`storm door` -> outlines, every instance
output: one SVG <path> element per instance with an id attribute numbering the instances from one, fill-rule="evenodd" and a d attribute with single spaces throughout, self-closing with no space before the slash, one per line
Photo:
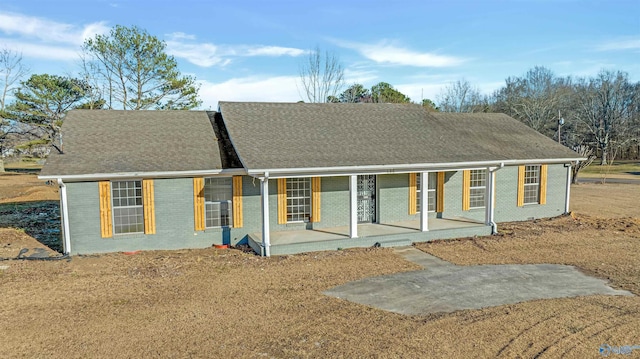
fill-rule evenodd
<path id="1" fill-rule="evenodd" d="M 358 223 L 376 223 L 376 175 L 359 175 L 357 178 L 357 199 L 358 219 Z"/>

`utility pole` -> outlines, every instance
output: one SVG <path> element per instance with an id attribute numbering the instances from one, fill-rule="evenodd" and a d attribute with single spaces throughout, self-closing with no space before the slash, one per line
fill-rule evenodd
<path id="1" fill-rule="evenodd" d="M 558 143 L 561 144 L 561 127 L 564 123 L 564 119 L 561 117 L 560 110 L 558 112 Z"/>

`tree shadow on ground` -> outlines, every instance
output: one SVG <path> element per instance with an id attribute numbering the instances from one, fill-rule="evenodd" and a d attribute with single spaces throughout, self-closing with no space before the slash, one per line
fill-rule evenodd
<path id="1" fill-rule="evenodd" d="M 26 202 L 18 203 L 0 204 L 0 228 L 16 228 L 24 230 L 27 234 L 53 250 L 62 253 L 61 227 L 60 220 L 59 201 L 38 201 L 36 202 Z"/>

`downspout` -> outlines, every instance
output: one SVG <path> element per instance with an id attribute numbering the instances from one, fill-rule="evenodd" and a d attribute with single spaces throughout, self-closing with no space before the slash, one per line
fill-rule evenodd
<path id="1" fill-rule="evenodd" d="M 572 164 L 570 163 L 567 167 L 566 185 L 565 200 L 565 210 L 564 214 L 569 214 L 570 196 L 570 190 L 572 178 Z M 576 167 L 578 165 L 577 161 L 576 163 Z"/>
<path id="2" fill-rule="evenodd" d="M 495 200 L 495 172 L 496 172 L 504 167 L 504 162 L 502 162 L 499 166 L 491 170 L 490 169 L 491 179 L 491 187 L 492 185 L 491 191 L 492 195 L 490 200 L 493 202 L 489 205 L 491 205 L 491 209 L 489 217 L 490 217 L 489 223 L 491 226 L 492 230 L 492 234 L 497 234 L 498 232 L 497 228 L 497 224 L 494 217 L 495 213 L 494 214 L 495 206 L 494 202 Z"/>
<path id="3" fill-rule="evenodd" d="M 70 236 L 69 229 L 69 216 L 68 212 L 67 191 L 66 185 L 60 177 L 57 181 L 60 189 L 61 218 L 62 229 L 63 235 L 63 253 L 68 256 L 71 252 Z"/>
<path id="4" fill-rule="evenodd" d="M 261 201 L 262 223 L 262 245 L 264 252 L 264 256 L 270 257 L 270 238 L 269 197 L 268 180 L 269 182 L 269 172 L 265 172 L 263 178 L 261 178 Z"/>

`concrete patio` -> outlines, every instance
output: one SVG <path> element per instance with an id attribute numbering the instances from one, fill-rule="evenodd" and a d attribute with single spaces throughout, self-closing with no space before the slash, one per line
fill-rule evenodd
<path id="1" fill-rule="evenodd" d="M 324 292 L 328 295 L 385 310 L 410 315 L 415 315 L 471 309 L 478 309 L 533 300 L 594 295 L 618 295 L 633 296 L 629 291 L 613 289 L 607 285 L 607 281 L 585 275 L 573 266 L 551 264 L 458 266 L 437 258 L 412 247 L 396 249 L 396 253 L 408 260 L 423 266 L 424 270 L 367 278 L 330 289 Z"/>

